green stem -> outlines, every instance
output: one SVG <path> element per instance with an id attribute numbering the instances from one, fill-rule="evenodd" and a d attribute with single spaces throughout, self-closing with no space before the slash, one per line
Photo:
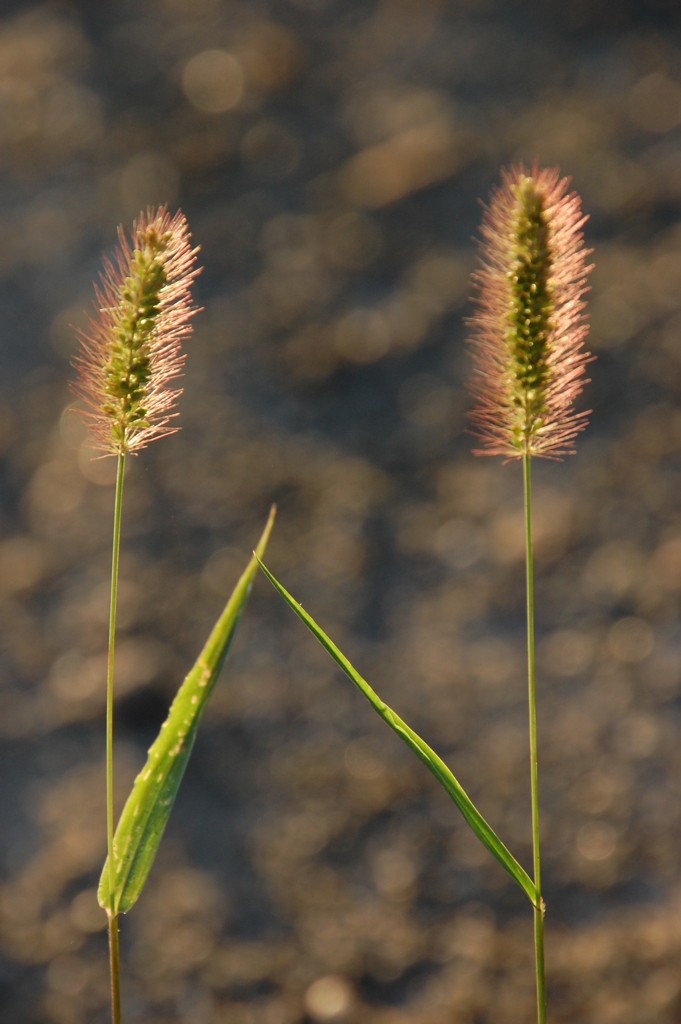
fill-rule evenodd
<path id="1" fill-rule="evenodd" d="M 118 459 L 115 498 L 113 538 L 108 659 L 107 676 L 106 731 L 107 843 L 109 874 L 109 891 L 113 900 L 109 912 L 109 927 L 113 1024 L 121 1024 L 120 993 L 120 965 L 117 918 L 113 903 L 115 887 L 114 841 L 113 791 L 113 695 L 114 655 L 121 516 L 125 455 L 119 452 Z"/>
<path id="2" fill-rule="evenodd" d="M 112 1018 L 113 1024 L 121 1024 L 120 973 L 119 939 L 118 934 L 118 916 L 109 916 L 109 935 L 110 957 L 111 989 L 112 1011 Z"/>
<path id="3" fill-rule="evenodd" d="M 546 1024 L 546 1001 L 544 955 L 543 902 L 541 896 L 540 847 L 539 840 L 538 785 L 535 681 L 534 600 L 531 513 L 531 492 L 530 455 L 526 451 L 523 455 L 523 470 L 526 549 L 527 640 L 529 720 L 531 774 L 531 792 L 534 880 L 537 896 L 537 905 L 534 910 L 534 926 L 538 1024 Z"/>

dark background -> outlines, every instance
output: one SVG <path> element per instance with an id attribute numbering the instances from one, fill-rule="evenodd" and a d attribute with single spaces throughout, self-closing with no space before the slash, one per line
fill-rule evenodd
<path id="1" fill-rule="evenodd" d="M 446 0 L 160 0 L 39 3 L 5 1 L 0 12 L 0 826 L 0 997 L 3 1022 L 82 1024 L 108 1019 L 106 940 L 94 893 L 104 852 L 104 689 L 113 460 L 92 461 L 68 391 L 76 328 L 90 306 L 101 255 L 147 203 L 182 205 L 201 253 L 196 331 L 189 344 L 180 432 L 130 460 L 125 493 L 117 669 L 116 778 L 120 802 L 262 528 L 271 501 L 280 505 L 267 562 L 388 702 L 440 752 L 491 823 L 528 868 L 531 862 L 524 659 L 524 595 L 520 467 L 470 455 L 464 326 L 480 208 L 503 165 L 519 159 L 559 165 L 583 198 L 594 259 L 588 431 L 565 464 L 535 463 L 540 766 L 550 1017 L 555 1024 L 671 1024 L 681 1016 L 681 630 L 681 64 L 681 19 L 677 2 Z M 533 1020 L 532 920 L 528 901 L 471 835 L 435 779 L 385 727 L 261 577 L 205 721 L 148 885 L 123 925 L 125 1020 L 153 1024 L 298 1024 L 329 1020 L 380 1024 L 522 1024 Z"/>

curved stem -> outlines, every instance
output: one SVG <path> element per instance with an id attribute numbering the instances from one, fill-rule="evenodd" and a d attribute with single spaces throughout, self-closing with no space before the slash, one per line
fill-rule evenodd
<path id="1" fill-rule="evenodd" d="M 546 1024 L 546 1001 L 544 955 L 544 937 L 543 920 L 544 906 L 541 896 L 541 883 L 538 804 L 537 732 L 536 727 L 534 615 L 533 559 L 532 548 L 530 456 L 526 451 L 523 455 L 523 472 L 525 519 L 526 557 L 527 633 L 529 725 L 530 745 L 532 824 L 534 879 L 538 905 L 534 910 L 534 926 L 538 1024 Z"/>
<path id="2" fill-rule="evenodd" d="M 118 456 L 114 514 L 108 656 L 107 675 L 106 725 L 107 850 L 108 854 L 109 887 L 112 903 L 108 911 L 110 948 L 112 1000 L 112 1014 L 113 1024 L 120 1024 L 121 1019 L 120 1000 L 120 967 L 117 916 L 114 911 L 115 874 L 114 853 L 113 780 L 113 694 L 114 652 L 121 516 L 124 466 L 125 456 L 122 452 Z"/>

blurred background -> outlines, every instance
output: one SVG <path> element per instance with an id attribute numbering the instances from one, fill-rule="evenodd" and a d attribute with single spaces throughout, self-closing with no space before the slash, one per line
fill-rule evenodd
<path id="1" fill-rule="evenodd" d="M 109 1019 L 106 939 L 94 892 L 104 854 L 104 695 L 114 460 L 92 461 L 68 391 L 76 328 L 84 323 L 103 252 L 148 202 L 183 206 L 201 253 L 200 305 L 188 353 L 180 433 L 130 460 L 125 497 L 117 663 L 116 784 L 121 805 L 182 677 L 192 663 L 260 533 L 272 500 L 280 507 L 267 562 L 384 698 L 437 749 L 519 860 L 531 865 L 524 653 L 524 591 L 520 467 L 470 455 L 464 325 L 480 208 L 503 165 L 519 159 L 559 165 L 582 196 L 597 267 L 591 278 L 591 426 L 565 464 L 536 464 L 540 775 L 551 1020 L 584 1024 L 672 1024 L 681 1016 L 681 287 L 681 12 L 675 0 L 526 0 L 161 0 L 3 1 L 0 18 L 0 999 L 6 1024 L 88 1024 Z M 261 577 L 206 718 L 146 891 L 123 925 L 125 1021 L 198 1024 L 525 1024 L 535 1015 L 531 913 L 525 897 L 473 837 L 436 781 L 386 727 Z"/>

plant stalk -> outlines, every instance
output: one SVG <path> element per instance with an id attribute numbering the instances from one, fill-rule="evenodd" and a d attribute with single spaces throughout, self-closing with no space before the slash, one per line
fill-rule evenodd
<path id="1" fill-rule="evenodd" d="M 534 880 L 537 896 L 537 905 L 534 909 L 534 926 L 538 1024 L 546 1024 L 546 999 L 544 953 L 544 931 L 543 922 L 544 906 L 541 894 L 540 850 L 539 835 L 538 786 L 536 711 L 535 686 L 534 594 L 531 513 L 531 489 L 530 456 L 528 452 L 523 452 L 524 509 L 525 513 L 527 630 L 528 686 L 532 824 Z"/>
<path id="2" fill-rule="evenodd" d="M 114 909 L 115 874 L 114 855 L 113 769 L 113 705 L 114 653 L 120 538 L 121 515 L 125 454 L 119 453 L 118 457 L 114 514 L 109 632 L 107 679 L 106 725 L 106 778 L 107 800 L 107 844 L 109 879 L 109 890 L 112 902 L 107 912 L 109 916 L 109 933 L 113 1024 L 121 1024 L 120 983 L 120 963 L 117 916 Z"/>
<path id="3" fill-rule="evenodd" d="M 121 1024 L 120 973 L 119 939 L 118 932 L 118 915 L 114 916 L 109 916 L 109 935 L 110 957 L 111 989 L 112 1013 L 112 1018 L 113 1024 Z"/>

